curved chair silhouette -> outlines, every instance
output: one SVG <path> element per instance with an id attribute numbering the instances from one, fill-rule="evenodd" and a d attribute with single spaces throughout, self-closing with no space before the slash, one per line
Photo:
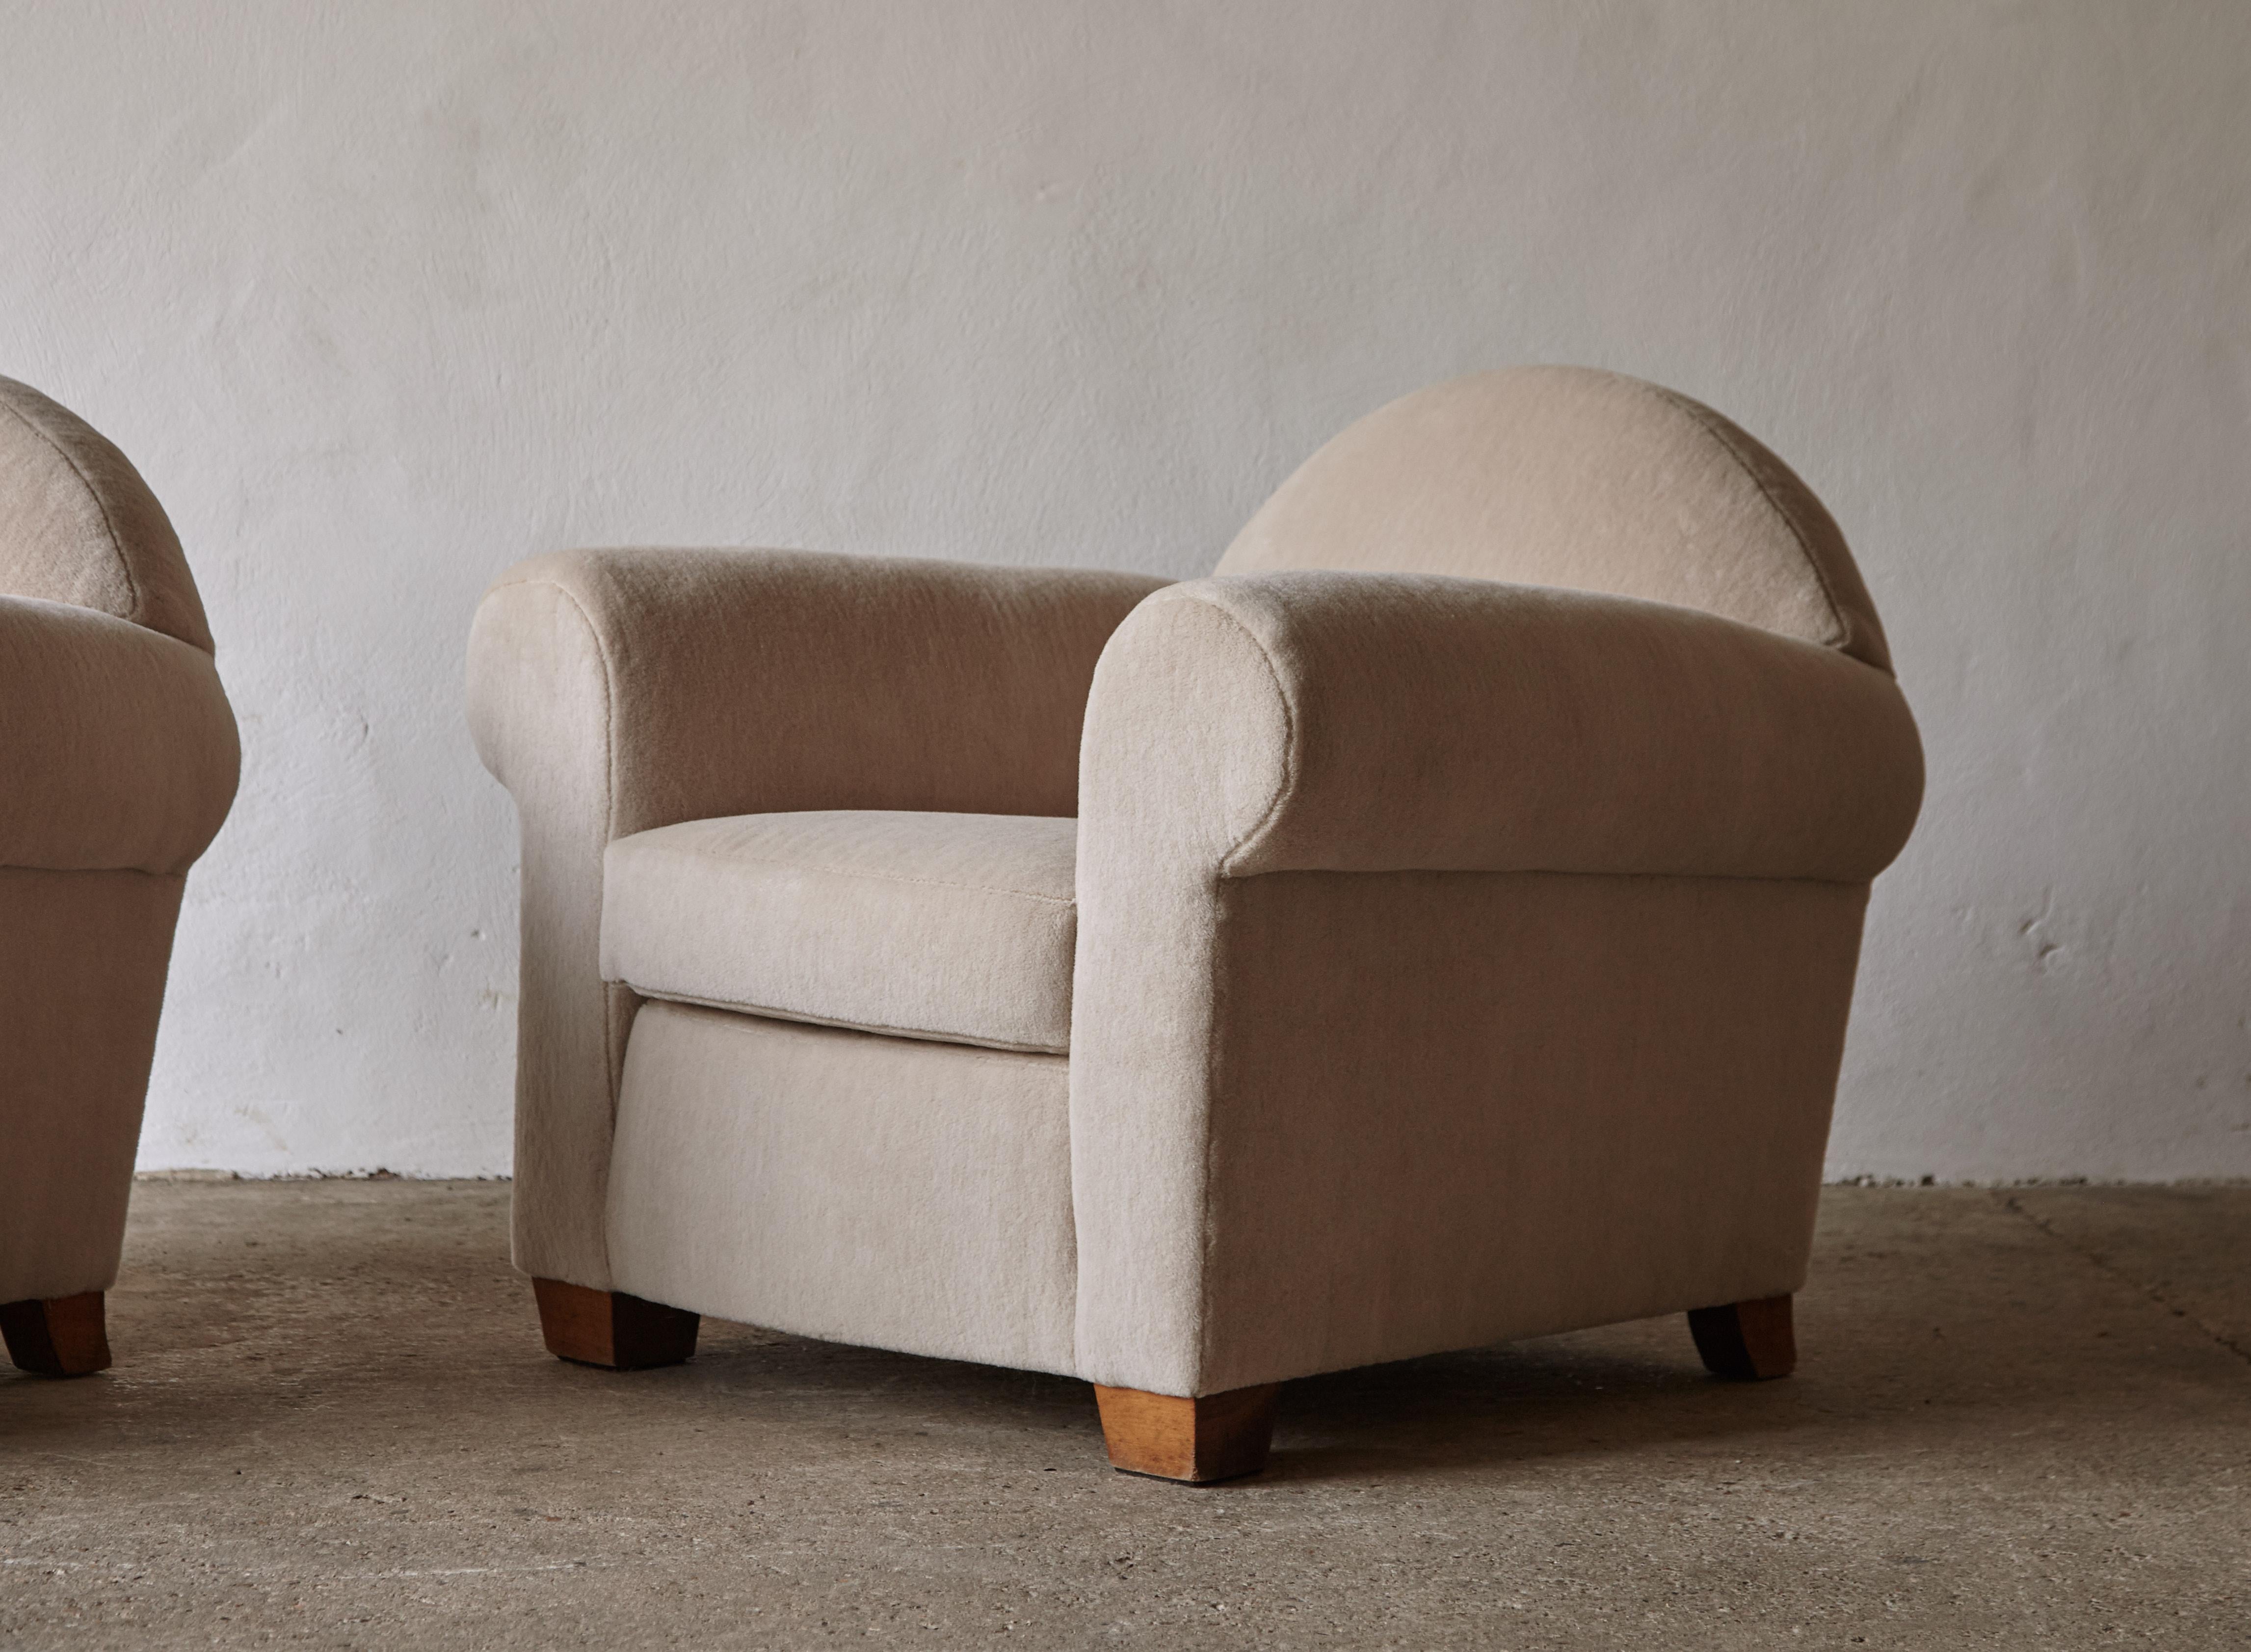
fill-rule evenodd
<path id="1" fill-rule="evenodd" d="M 28 386 L 0 378 L 0 998 L 7 1006 L 0 1036 L 0 1330 L 18 1368 L 50 1375 L 80 1375 L 108 1365 L 103 1295 L 116 1277 L 142 1114 L 184 874 L 219 828 L 234 796 L 239 755 L 235 723 L 212 663 L 211 635 L 177 539 L 156 500 L 123 455 L 73 414 Z"/>
<path id="2" fill-rule="evenodd" d="M 1223 1479 L 1264 1462 L 1276 1385 L 1299 1375 L 1685 1309 L 1707 1364 L 1730 1377 L 1787 1371 L 1869 881 L 1903 845 L 1920 803 L 1921 751 L 1875 614 L 1834 523 L 1779 460 L 1715 413 L 1648 384 L 1544 367 L 1478 375 L 1413 394 L 1351 427 L 1288 480 L 1203 580 L 758 552 L 624 550 L 544 556 L 503 574 L 474 622 L 468 695 L 480 753 L 518 803 L 523 885 L 515 1243 L 557 1355 L 621 1368 L 687 1358 L 702 1312 L 821 1337 L 1090 1378 L 1116 1465 L 1176 1480 Z"/>

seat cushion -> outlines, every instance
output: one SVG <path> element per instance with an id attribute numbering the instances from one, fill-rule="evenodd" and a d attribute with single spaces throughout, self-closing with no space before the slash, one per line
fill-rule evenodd
<path id="1" fill-rule="evenodd" d="M 1077 821 L 1070 818 L 886 811 L 808 811 L 714 818 L 676 824 L 616 840 L 606 851 L 601 937 L 602 974 L 646 996 L 904 1037 L 1056 1054 L 1068 1050 L 1076 923 L 1074 878 Z"/>

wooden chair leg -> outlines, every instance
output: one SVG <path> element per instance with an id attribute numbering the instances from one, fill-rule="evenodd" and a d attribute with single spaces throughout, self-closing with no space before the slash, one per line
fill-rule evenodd
<path id="1" fill-rule="evenodd" d="M 11 1363 L 26 1372 L 66 1378 L 89 1374 L 108 1368 L 113 1359 L 106 1336 L 105 1299 L 102 1292 L 90 1292 L 63 1298 L 24 1300 L 0 1306 L 0 1328 Z"/>
<path id="2" fill-rule="evenodd" d="M 1266 1385 L 1197 1398 L 1177 1397 L 1097 1385 L 1096 1396 L 1110 1461 L 1120 1471 L 1182 1482 L 1204 1484 L 1258 1473 L 1268 1461 L 1278 1385 Z"/>
<path id="3" fill-rule="evenodd" d="M 1715 1376 L 1734 1380 L 1765 1380 L 1790 1375 L 1797 1362 L 1791 1296 L 1783 1295 L 1689 1311 L 1690 1329 L 1703 1363 Z"/>
<path id="4" fill-rule="evenodd" d="M 618 1292 L 606 1292 L 548 1279 L 534 1279 L 533 1283 L 546 1346 L 553 1355 L 571 1362 L 618 1370 L 646 1369 L 683 1363 L 694 1354 L 700 1324 L 700 1315 Z"/>

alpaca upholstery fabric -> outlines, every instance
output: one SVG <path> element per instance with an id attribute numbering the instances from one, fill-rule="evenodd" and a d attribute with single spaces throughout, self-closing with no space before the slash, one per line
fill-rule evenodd
<path id="1" fill-rule="evenodd" d="M 1083 755 L 1072 1089 L 1074 1183 L 1080 1243 L 1079 1355 L 1085 1375 L 1106 1385 L 1194 1394 L 1549 1329 L 1545 1281 L 1573 1281 L 1572 1301 L 1639 1303 L 1582 1322 L 1793 1290 L 1805 1253 L 1867 879 L 1903 843 L 1921 788 L 1920 746 L 1889 678 L 1818 646 L 1649 601 L 1432 577 L 1297 573 L 1191 581 L 1153 595 L 1119 628 L 1095 676 Z M 1586 1272 L 1561 1240 L 1614 1244 L 1584 1222 L 1623 1200 L 1640 1148 L 1678 1182 L 1630 1202 L 1664 1243 Z M 1588 1165 L 1570 1205 L 1527 1253 L 1521 1198 L 1495 1205 L 1513 1174 Z M 1695 1210 L 1753 1165 L 1795 1197 L 1741 1186 L 1745 1208 L 1718 1224 Z M 1529 1160 L 1512 1150 L 1534 1126 L 1494 1108 L 1569 1107 Z M 1408 1107 L 1419 1147 L 1379 1172 Z M 1450 1279 L 1454 1306 L 1407 1309 L 1414 1294 Z M 1374 1311 L 1396 1335 L 1358 1335 L 1342 1320 Z M 1513 1288 L 1479 1297 L 1466 1284 L 1489 1274 Z M 1698 1254 L 1740 1265 L 1682 1275 Z M 1349 1183 L 1326 1213 L 1313 1189 Z"/>
<path id="2" fill-rule="evenodd" d="M 0 1303 L 106 1290 L 116 1274 L 142 1111 L 184 875 L 219 829 L 236 791 L 240 748 L 196 589 L 170 522 L 129 462 L 81 420 L 26 385 L 0 378 L 0 762 L 8 781 L 0 796 L 0 995 L 10 1009 L 0 1026 L 0 1161 L 10 1167 L 10 1196 L 0 1203 Z"/>
<path id="3" fill-rule="evenodd" d="M 877 809 L 1060 816 L 1074 812 L 1078 739 L 1095 662 L 1116 623 L 1161 581 L 1140 576 L 791 552 L 623 550 L 542 556 L 509 569 L 480 604 L 469 640 L 468 711 L 478 752 L 516 798 L 522 835 L 523 882 L 514 1234 L 516 1264 L 527 1273 L 601 1289 L 611 1284 L 603 1223 L 616 1098 L 638 996 L 601 978 L 602 857 L 615 839 L 697 818 L 810 809 Z"/>
<path id="4" fill-rule="evenodd" d="M 1160 776 L 1212 774 L 1214 871 L 1234 878 L 1280 871 L 1555 871 L 1866 879 L 1890 860 L 1911 826 L 1921 792 L 1920 744 L 1891 679 L 1822 648 L 1690 611 L 1631 599 L 1443 577 L 1297 572 L 1184 582 L 1142 603 L 1106 649 L 1093 687 L 1081 800 L 1090 832 L 1115 800 L 1145 831 L 1159 814 L 1203 804 L 1202 789 Z"/>
<path id="5" fill-rule="evenodd" d="M 641 1006 L 627 1056 L 608 1195 L 606 1235 L 617 1288 L 656 1301 L 691 1301 L 712 1314 L 804 1335 L 1068 1374 L 1072 1369 L 1075 1282 L 1067 1061 L 830 1028 L 656 1002 Z"/>
<path id="6" fill-rule="evenodd" d="M 0 677 L 10 691 L 0 727 L 0 768 L 10 780 L 0 800 L 0 864 L 60 871 L 131 869 L 155 874 L 183 874 L 214 836 L 231 804 L 239 764 L 234 723 L 211 656 L 183 642 L 95 610 L 34 599 L 0 596 Z"/>
<path id="7" fill-rule="evenodd" d="M 1819 500 L 1779 459 L 1721 415 L 1675 392 L 1617 374 L 1562 367 L 1531 367 L 1471 376 L 1422 390 L 1361 420 L 1325 446 L 1261 508 L 1218 562 L 1220 574 L 1313 568 L 1451 574 L 1643 597 L 1693 608 L 1821 644 L 1888 671 L 1889 650 L 1872 601 L 1835 523 Z"/>
<path id="8" fill-rule="evenodd" d="M 1803 1281 L 1865 893 L 1853 885 L 1773 880 L 1526 873 L 1285 873 L 1223 880 L 1207 906 L 1188 899 L 1157 916 L 1224 985 L 1203 995 L 1104 969 L 1121 934 L 1090 892 L 1072 1064 L 1071 1134 L 1079 1263 L 1076 1359 L 1091 1381 L 1160 1392 L 1204 1392 L 1797 1289 Z"/>
<path id="9" fill-rule="evenodd" d="M 1055 1054 L 1068 1051 L 1074 935 L 1076 821 L 1068 818 L 849 809 L 759 815 L 690 822 L 615 841 L 606 852 L 603 874 L 602 973 L 641 996 L 917 1038 Z"/>
<path id="10" fill-rule="evenodd" d="M 1718 414 L 1655 386 L 1582 370 L 1531 368 L 1440 385 L 1376 412 L 1313 456 L 1250 522 L 1211 577 L 1175 585 L 771 553 L 610 552 L 526 564 L 494 589 L 472 635 L 471 707 L 487 761 L 516 795 L 524 835 L 525 993 L 519 1075 L 518 1262 L 531 1272 L 839 1338 L 1048 1369 L 1165 1394 L 1202 1394 L 1493 1340 L 1793 1291 L 1803 1279 L 1868 884 L 1903 845 L 1921 802 L 1922 752 L 1873 607 L 1833 521 L 1782 462 Z M 1059 1155 L 1068 1163 L 1068 1264 L 1053 1240 Z M 987 1308 L 963 1281 L 1002 1272 L 1011 1295 Z"/>
<path id="11" fill-rule="evenodd" d="M 119 450 L 72 412 L 23 383 L 0 377 L 0 449 L 8 458 L 0 470 L 0 591 L 90 608 L 179 640 L 209 656 L 214 646 L 197 589 L 171 523 L 142 477 Z"/>
<path id="12" fill-rule="evenodd" d="M 143 1107 L 184 878 L 130 870 L 64 871 L 0 867 L 0 930 L 8 939 L 0 963 L 10 1013 L 0 1039 L 0 1162 L 10 1167 L 9 1197 L 0 1203 L 0 1301 L 64 1297 L 107 1289 L 116 1279 Z"/>

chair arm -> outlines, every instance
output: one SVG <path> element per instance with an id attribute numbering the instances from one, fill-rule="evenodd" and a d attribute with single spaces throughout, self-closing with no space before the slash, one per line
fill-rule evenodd
<path id="1" fill-rule="evenodd" d="M 598 783 L 605 840 L 684 820 L 739 813 L 860 808 L 1063 815 L 1073 809 L 1079 732 L 1092 667 L 1112 628 L 1160 580 L 1127 574 L 778 552 L 623 550 L 560 553 L 519 563 L 494 583 L 475 615 L 469 650 L 469 718 L 486 767 L 520 796 L 537 768 L 567 767 Z"/>
<path id="2" fill-rule="evenodd" d="M 1112 638 L 1094 676 L 1082 755 L 1070 1093 L 1079 1371 L 1098 1384 L 1202 1394 L 1450 1345 L 1436 1326 L 1528 1335 L 1472 1307 L 1503 1265 L 1437 1266 L 1464 1235 L 1522 1232 L 1535 1278 L 1562 1276 L 1527 1227 L 1541 1177 L 1588 1186 L 1557 1163 L 1520 1173 L 1520 1154 L 1596 1155 L 1578 1121 L 1603 1116 L 1654 1142 L 1750 1145 L 1725 1163 L 1818 1163 L 1867 880 L 1896 852 L 1918 807 L 1922 761 L 1911 717 L 1887 674 L 1814 643 L 1650 601 L 1434 577 L 1306 571 L 1191 581 L 1148 598 Z M 1666 1188 L 1702 1183 L 1694 1148 L 1638 1160 Z M 1622 1272 L 1617 1316 L 1652 1310 Z M 1721 1101 L 1708 1080 L 1725 1069 L 1745 1099 Z M 1788 1244 L 1776 1245 L 1765 1287 L 1789 1274 Z M 1697 1110 L 1725 1111 L 1726 1129 L 1698 1129 Z"/>
<path id="3" fill-rule="evenodd" d="M 622 550 L 551 554 L 512 567 L 490 589 L 474 617 L 468 659 L 468 716 L 481 757 L 516 798 L 523 837 L 516 1219 L 516 1260 L 527 1272 L 599 1289 L 609 1286 L 603 1222 L 613 1109 L 635 998 L 600 980 L 599 949 L 603 851 L 614 838 L 691 819 L 747 813 L 851 809 L 1070 815 L 1087 687 L 1109 632 L 1160 580 L 1133 575 L 777 552 Z"/>
<path id="4" fill-rule="evenodd" d="M 1083 857 L 1110 843 L 1168 844 L 1222 877 L 1286 871 L 1488 871 L 1691 875 L 1866 881 L 1904 844 L 1921 802 L 1922 750 L 1905 700 L 1887 674 L 1828 649 L 1687 608 L 1631 599 L 1443 577 L 1307 572 L 1198 580 L 1174 587 L 1141 605 L 1105 649 L 1091 695 L 1082 767 Z"/>
<path id="5" fill-rule="evenodd" d="M 236 725 L 209 652 L 171 636 L 89 608 L 38 599 L 0 596 L 0 865 L 53 871 L 135 870 L 162 875 L 183 874 L 207 846 L 228 813 L 239 779 L 239 748 Z"/>

